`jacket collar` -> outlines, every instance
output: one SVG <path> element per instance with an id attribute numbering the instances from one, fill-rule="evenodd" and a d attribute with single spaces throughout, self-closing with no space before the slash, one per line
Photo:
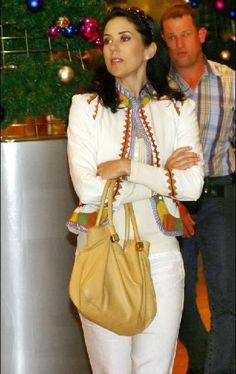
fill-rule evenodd
<path id="1" fill-rule="evenodd" d="M 137 99 L 125 88 L 118 83 L 116 81 L 116 87 L 119 97 L 120 101 L 120 105 L 126 107 L 132 107 L 135 103 L 140 105 L 143 106 L 147 105 L 152 98 L 157 94 L 149 81 L 147 81 L 141 90 L 138 98 Z"/>

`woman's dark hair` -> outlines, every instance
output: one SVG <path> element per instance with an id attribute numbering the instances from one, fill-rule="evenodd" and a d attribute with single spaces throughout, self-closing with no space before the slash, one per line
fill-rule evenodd
<path id="1" fill-rule="evenodd" d="M 135 28 L 142 36 L 144 44 L 147 46 L 154 42 L 157 44 L 157 52 L 152 59 L 148 60 L 147 65 L 147 76 L 149 80 L 156 92 L 157 97 L 159 98 L 164 95 L 178 100 L 182 100 L 184 96 L 180 91 L 172 89 L 169 85 L 167 77 L 169 72 L 170 64 L 170 60 L 168 55 L 168 51 L 161 37 L 160 29 L 153 19 L 145 14 L 141 9 L 135 8 L 126 8 L 114 7 L 107 15 L 103 23 L 101 31 L 102 36 L 106 25 L 109 21 L 117 17 L 124 17 L 134 24 Z M 115 79 L 108 71 L 102 58 L 101 62 L 97 67 L 89 90 L 97 93 L 102 101 L 103 105 L 110 108 L 112 112 L 116 112 L 119 106 L 119 98 L 116 90 Z"/>

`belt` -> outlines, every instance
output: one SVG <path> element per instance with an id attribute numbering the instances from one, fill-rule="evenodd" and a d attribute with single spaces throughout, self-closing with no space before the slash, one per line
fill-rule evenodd
<path id="1" fill-rule="evenodd" d="M 227 186 L 231 185 L 235 183 L 235 173 L 234 173 L 227 176 L 217 177 L 206 177 L 204 181 L 204 185 L 202 193 L 200 197 L 197 201 L 185 201 L 183 202 L 188 209 L 190 213 L 190 214 L 194 214 L 198 211 L 203 199 L 207 197 L 211 198 L 224 197 L 227 190 Z"/>
<path id="2" fill-rule="evenodd" d="M 228 175 L 215 177 L 210 177 L 208 176 L 204 178 L 205 184 L 208 185 L 222 185 L 235 183 L 236 177 L 236 173 L 234 172 Z"/>
<path id="3" fill-rule="evenodd" d="M 205 196 L 216 197 L 224 197 L 225 193 L 225 187 L 230 184 L 234 184 L 235 182 L 235 173 L 232 173 L 232 174 L 224 176 L 216 177 L 206 177 L 201 198 L 205 195 Z"/>
<path id="4" fill-rule="evenodd" d="M 202 196 L 206 196 L 215 197 L 224 197 L 225 186 L 223 185 L 209 185 L 205 184 L 203 190 Z"/>

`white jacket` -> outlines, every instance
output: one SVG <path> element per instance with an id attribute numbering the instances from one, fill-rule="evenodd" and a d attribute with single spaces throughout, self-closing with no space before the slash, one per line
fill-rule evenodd
<path id="1" fill-rule="evenodd" d="M 121 180 L 114 204 L 115 211 L 119 211 L 120 207 L 127 202 L 133 202 L 134 209 L 138 223 L 142 226 L 142 219 L 148 222 L 150 215 L 154 215 L 159 228 L 164 231 L 154 205 L 152 196 L 156 193 L 162 195 L 170 214 L 175 217 L 179 217 L 178 208 L 174 200 L 196 200 L 200 197 L 204 181 L 203 174 L 203 162 L 186 170 L 173 170 L 170 175 L 164 166 L 168 158 L 175 149 L 184 146 L 191 146 L 194 152 L 198 153 L 202 157 L 202 150 L 199 139 L 198 127 L 194 102 L 188 98 L 182 103 L 178 103 L 166 98 L 143 100 L 136 113 L 125 95 L 122 107 L 115 113 L 101 105 L 97 95 L 83 94 L 73 96 L 69 117 L 68 136 L 68 156 L 70 172 L 74 188 L 83 206 L 77 208 L 74 212 L 92 212 L 96 210 L 99 204 L 105 182 L 97 174 L 97 165 L 102 162 L 128 156 L 130 148 L 135 148 L 130 137 L 133 120 L 132 114 L 138 116 L 138 121 L 142 124 L 146 138 L 145 142 L 149 143 L 147 150 L 147 158 L 151 161 L 151 165 L 133 160 L 131 162 L 131 173 L 127 180 Z M 181 233 L 175 232 L 168 235 L 180 235 Z M 72 231 L 76 232 L 75 226 Z"/>

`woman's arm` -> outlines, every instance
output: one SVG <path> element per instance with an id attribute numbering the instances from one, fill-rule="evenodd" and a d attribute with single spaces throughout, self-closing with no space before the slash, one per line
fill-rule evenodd
<path id="1" fill-rule="evenodd" d="M 103 175 L 103 179 L 98 172 L 97 165 L 97 155 L 99 146 L 96 134 L 96 126 L 98 126 L 93 117 L 93 110 L 89 108 L 89 105 L 83 95 L 75 95 L 72 100 L 69 116 L 69 123 L 67 132 L 68 138 L 68 160 L 70 173 L 73 185 L 81 203 L 86 204 L 95 205 L 99 204 L 106 179 L 117 178 L 113 176 L 109 178 Z M 132 201 L 139 200 L 151 197 L 152 191 L 144 185 L 125 182 L 122 182 L 123 186 L 122 191 L 125 190 L 125 194 L 127 201 Z M 118 202 L 118 205 L 122 202 Z"/>
<path id="2" fill-rule="evenodd" d="M 175 151 L 166 161 L 166 164 L 162 167 L 155 168 L 151 166 L 132 162 L 131 167 L 130 181 L 138 183 L 144 183 L 149 186 L 152 190 L 165 196 L 171 196 L 179 200 L 196 200 L 200 197 L 204 181 L 204 176 L 202 147 L 200 143 L 198 123 L 195 108 L 195 104 L 192 100 L 187 99 L 181 108 L 177 120 L 176 134 L 174 147 Z M 189 154 L 191 157 L 186 157 L 186 154 L 178 155 L 180 159 L 178 159 L 176 150 L 180 149 L 183 147 L 191 147 Z M 186 159 L 181 161 L 183 155 Z M 194 163 L 189 168 L 188 164 Z M 197 163 L 196 162 L 196 157 L 198 158 Z M 168 137 L 168 132 L 165 136 Z"/>
<path id="3" fill-rule="evenodd" d="M 108 179 L 123 176 L 129 176 L 128 180 L 133 183 L 141 184 L 147 186 L 151 190 L 166 196 L 171 196 L 180 200 L 197 200 L 201 194 L 203 183 L 203 163 L 202 148 L 199 139 L 199 133 L 195 109 L 195 103 L 191 100 L 187 100 L 184 104 L 177 120 L 177 135 L 175 141 L 175 150 L 170 156 L 163 167 L 157 167 L 148 165 L 138 162 L 124 159 L 104 162 L 98 166 L 98 173 L 103 178 Z"/>

